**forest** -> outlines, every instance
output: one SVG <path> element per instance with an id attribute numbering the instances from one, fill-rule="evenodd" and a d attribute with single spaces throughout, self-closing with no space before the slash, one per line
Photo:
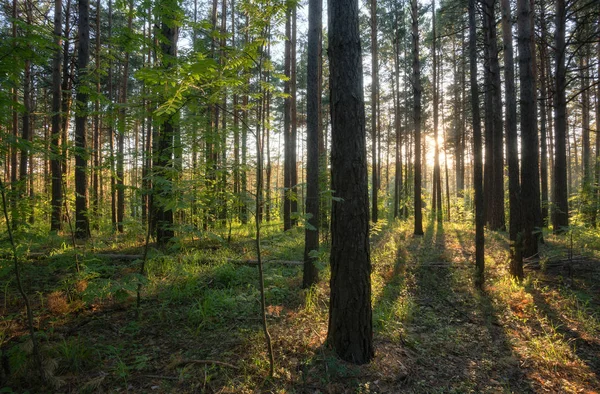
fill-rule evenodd
<path id="1" fill-rule="evenodd" d="M 0 393 L 600 393 L 600 1 L 594 0 L 339 0 L 157 0 L 0 0 Z"/>

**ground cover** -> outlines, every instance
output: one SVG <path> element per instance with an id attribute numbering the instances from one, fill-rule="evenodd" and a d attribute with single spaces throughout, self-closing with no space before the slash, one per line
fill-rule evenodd
<path id="1" fill-rule="evenodd" d="M 486 233 L 486 292 L 476 292 L 473 283 L 473 232 L 467 223 L 428 223 L 424 237 L 413 237 L 410 222 L 383 222 L 372 235 L 373 320 L 377 355 L 373 363 L 358 367 L 339 361 L 324 344 L 327 327 L 328 289 L 327 264 L 322 263 L 321 282 L 311 290 L 301 290 L 301 266 L 265 263 L 268 319 L 275 349 L 276 377 L 268 379 L 268 363 L 260 324 L 257 268 L 237 261 L 255 258 L 250 230 L 235 228 L 228 243 L 226 233 L 180 241 L 177 248 L 166 253 L 151 249 L 145 277 L 138 276 L 140 260 L 114 258 L 114 254 L 141 254 L 144 239 L 132 235 L 95 240 L 75 253 L 64 238 L 30 237 L 31 243 L 19 242 L 25 287 L 32 301 L 46 381 L 35 377 L 25 322 L 24 306 L 15 288 L 6 246 L 0 268 L 1 299 L 0 346 L 2 352 L 1 385 L 3 392 L 53 392 L 76 393 L 96 392 L 335 393 L 457 393 L 600 392 L 600 264 L 598 258 L 600 235 L 582 228 L 560 237 L 546 234 L 540 257 L 527 261 L 527 279 L 520 285 L 507 278 L 507 242 L 505 233 Z M 304 236 L 299 229 L 283 234 L 276 224 L 265 228 L 264 248 L 266 260 L 301 260 Z M 139 283 L 143 283 L 141 308 L 136 312 L 135 292 Z M 326 247 L 320 253 L 322 261 L 327 262 Z M 80 273 L 75 273 L 75 259 L 81 264 Z"/>

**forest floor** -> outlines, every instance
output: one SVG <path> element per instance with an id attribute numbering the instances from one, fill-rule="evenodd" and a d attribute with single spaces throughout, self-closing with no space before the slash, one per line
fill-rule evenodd
<path id="1" fill-rule="evenodd" d="M 600 234 L 583 228 L 561 237 L 546 235 L 539 258 L 527 262 L 526 280 L 520 285 L 507 278 L 508 244 L 504 233 L 486 233 L 486 291 L 478 293 L 473 286 L 474 232 L 467 223 L 428 223 L 424 237 L 412 237 L 411 222 L 382 223 L 374 229 L 372 239 L 373 322 L 376 357 L 369 365 L 356 366 L 340 361 L 324 344 L 327 331 L 329 272 L 323 262 L 320 283 L 309 291 L 301 290 L 302 267 L 265 262 L 267 311 L 276 361 L 275 378 L 268 378 L 268 362 L 260 323 L 257 267 L 233 263 L 231 259 L 255 259 L 252 235 L 235 228 L 228 244 L 226 231 L 200 240 L 180 240 L 177 249 L 164 254 L 151 248 L 145 279 L 137 275 L 141 261 L 102 257 L 101 253 L 141 254 L 144 240 L 133 235 L 93 240 L 75 254 L 67 238 L 18 234 L 24 284 L 31 300 L 46 380 L 36 378 L 25 321 L 24 304 L 17 292 L 7 243 L 3 244 L 0 266 L 0 347 L 2 354 L 0 392 L 115 393 L 255 393 L 600 393 Z M 279 225 L 265 226 L 264 259 L 302 260 L 303 234 L 300 229 L 281 234 Z M 135 289 L 143 281 L 142 304 L 136 315 Z M 325 263 L 328 257 L 325 249 L 320 256 Z M 76 258 L 81 272 L 75 272 Z"/>

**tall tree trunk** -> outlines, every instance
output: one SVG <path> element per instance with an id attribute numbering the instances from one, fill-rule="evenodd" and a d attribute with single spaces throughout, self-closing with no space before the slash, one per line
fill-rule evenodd
<path id="1" fill-rule="evenodd" d="M 92 225 L 94 230 L 99 230 L 99 222 L 100 196 L 99 181 L 101 157 L 100 114 L 101 76 L 100 75 L 100 39 L 101 33 L 100 29 L 101 13 L 101 1 L 97 0 L 96 5 L 95 45 L 95 71 L 94 71 L 96 83 L 96 97 L 94 103 L 93 130 L 92 145 L 93 156 L 92 175 L 92 202 L 91 213 L 93 220 Z"/>
<path id="2" fill-rule="evenodd" d="M 554 174 L 554 208 L 552 213 L 553 221 L 553 231 L 556 233 L 562 233 L 569 224 L 569 213 L 567 187 L 566 135 L 567 131 L 566 106 L 566 46 L 565 41 L 566 17 L 565 0 L 556 0 L 556 7 L 555 53 L 555 65 L 556 69 L 555 74 L 556 81 L 555 100 L 555 151 Z"/>
<path id="3" fill-rule="evenodd" d="M 484 24 L 486 32 L 486 45 L 488 56 L 488 65 L 486 77 L 488 81 L 486 88 L 487 103 L 486 108 L 486 166 L 488 170 L 484 182 L 487 186 L 485 193 L 488 199 L 488 210 L 486 216 L 491 230 L 504 230 L 505 226 L 504 201 L 504 190 L 503 169 L 504 165 L 503 154 L 503 132 L 500 72 L 498 57 L 497 39 L 495 13 L 495 0 L 486 0 L 484 8 Z"/>
<path id="4" fill-rule="evenodd" d="M 395 152 L 395 174 L 394 197 L 394 218 L 398 218 L 401 214 L 400 209 L 400 201 L 402 198 L 403 191 L 402 168 L 402 137 L 401 122 L 399 74 L 400 72 L 400 62 L 399 58 L 400 54 L 400 42 L 397 11 L 396 9 L 396 15 L 394 18 L 394 78 L 396 94 L 395 95 L 394 106 L 395 110 L 394 115 L 394 124 L 396 141 Z"/>
<path id="5" fill-rule="evenodd" d="M 284 94 L 286 94 L 284 101 L 284 208 L 283 216 L 284 218 L 284 232 L 292 228 L 291 214 L 291 206 L 292 198 L 291 194 L 292 178 L 292 154 L 291 121 L 291 107 L 292 105 L 291 90 L 291 6 L 288 6 L 286 13 L 285 31 L 286 37 L 284 51 L 284 73 L 288 79 L 284 83 Z"/>
<path id="6" fill-rule="evenodd" d="M 155 208 L 157 241 L 158 245 L 166 245 L 174 236 L 173 224 L 174 220 L 173 209 L 169 207 L 169 200 L 173 198 L 173 146 L 176 118 L 177 114 L 173 114 L 162 120 L 157 142 L 156 163 L 154 167 L 155 177 L 161 178 L 160 182 L 154 182 L 153 187 L 153 195 L 160 195 L 160 201 L 154 201 Z M 161 42 L 160 47 L 163 57 L 162 62 L 164 67 L 167 71 L 173 69 L 175 65 L 177 54 L 178 26 L 171 20 L 171 16 L 163 14 L 161 18 L 161 33 L 164 38 Z M 177 0 L 163 0 L 162 8 L 171 10 L 180 8 Z"/>
<path id="7" fill-rule="evenodd" d="M 433 40 L 432 45 L 433 73 L 432 77 L 433 87 L 433 115 L 434 147 L 434 165 L 432 191 L 432 211 L 435 215 L 438 222 L 442 222 L 442 207 L 441 184 L 441 172 L 439 158 L 438 130 L 439 118 L 439 100 L 438 77 L 438 61 L 437 54 L 435 4 L 435 0 L 432 0 L 432 28 Z"/>
<path id="8" fill-rule="evenodd" d="M 108 73 L 108 123 L 109 154 L 110 156 L 109 162 L 110 168 L 110 180 L 111 202 L 111 222 L 113 231 L 117 231 L 118 222 L 117 215 L 117 188 L 116 181 L 115 158 L 115 149 L 114 144 L 115 140 L 113 110 L 113 73 L 112 56 L 109 56 Z M 108 7 L 108 41 L 111 42 L 112 36 L 112 0 L 109 0 Z M 109 52 L 111 48 L 109 45 Z"/>
<path id="9" fill-rule="evenodd" d="M 62 205 L 63 201 L 62 180 L 62 170 L 60 156 L 60 123 L 61 117 L 60 113 L 61 103 L 61 57 L 62 35 L 62 0 L 55 0 L 54 25 L 54 37 L 56 48 L 53 59 L 52 68 L 52 123 L 50 147 L 51 151 L 52 194 L 51 207 L 52 205 L 51 222 L 51 231 L 60 231 L 62 228 Z"/>
<path id="10" fill-rule="evenodd" d="M 483 289 L 484 283 L 484 255 L 485 251 L 484 228 L 485 219 L 483 210 L 482 159 L 482 145 L 479 102 L 479 89 L 477 83 L 477 48 L 475 10 L 475 0 L 469 0 L 468 12 L 469 18 L 469 47 L 470 69 L 471 97 L 471 103 L 473 118 L 474 161 L 474 182 L 475 196 L 476 218 L 475 251 L 476 265 L 476 286 Z"/>
<path id="11" fill-rule="evenodd" d="M 366 138 L 362 72 L 362 61 L 360 45 L 358 0 L 340 0 L 328 2 L 329 18 L 328 22 L 329 36 L 330 85 L 332 125 L 331 157 L 332 173 L 332 188 L 341 200 L 333 201 L 331 230 L 332 235 L 331 258 L 331 288 L 328 341 L 341 358 L 352 363 L 361 364 L 369 362 L 374 356 L 371 299 L 371 268 L 369 244 L 369 208 L 366 147 Z"/>
<path id="12" fill-rule="evenodd" d="M 520 182 L 519 167 L 517 125 L 517 112 L 514 69 L 514 58 L 512 28 L 512 21 L 510 4 L 510 0 L 502 0 L 501 4 L 502 10 L 502 21 L 505 69 L 504 69 L 506 104 L 506 117 L 505 121 L 506 133 L 506 146 L 508 166 L 509 188 L 509 236 L 511 243 L 510 275 L 519 279 L 523 279 L 523 268 L 519 233 L 522 229 L 521 216 Z"/>
<path id="13" fill-rule="evenodd" d="M 580 84 L 581 93 L 580 98 L 581 102 L 582 130 L 582 171 L 583 175 L 582 180 L 582 186 L 584 193 L 589 193 L 589 188 L 591 184 L 591 166 L 590 159 L 591 155 L 590 138 L 590 119 L 589 96 L 588 82 L 589 78 L 589 67 L 586 54 L 582 53 L 579 60 L 580 76 L 581 86 Z"/>
<path id="14" fill-rule="evenodd" d="M 240 176 L 241 188 L 241 198 L 242 198 L 240 214 L 242 224 L 246 224 L 248 221 L 247 206 L 248 195 L 247 190 L 247 172 L 246 168 L 247 160 L 247 148 L 248 116 L 248 106 L 249 102 L 247 93 L 242 96 L 242 104 L 243 108 L 242 117 L 242 123 L 243 125 L 241 133 L 241 172 Z M 244 42 L 246 45 L 249 41 L 248 24 L 248 15 L 246 15 L 245 22 L 245 35 Z M 249 85 L 249 80 L 247 80 L 245 84 Z"/>
<path id="15" fill-rule="evenodd" d="M 596 110 L 595 114 L 596 124 L 595 153 L 595 171 L 596 205 L 593 218 L 593 225 L 598 226 L 599 222 L 597 217 L 600 210 L 600 60 L 597 64 L 597 84 L 598 82 L 596 93 Z M 597 45 L 597 58 L 600 59 L 600 40 Z M 600 16 L 599 18 L 599 25 L 600 23 Z"/>
<path id="16" fill-rule="evenodd" d="M 531 10 L 529 0 L 517 0 L 517 9 L 519 64 L 520 97 L 521 153 L 522 159 L 521 176 L 522 209 L 523 229 L 523 256 L 527 257 L 537 254 L 537 237 L 534 232 L 536 225 L 536 201 L 539 195 L 536 191 L 536 184 L 535 179 L 538 173 L 537 124 L 537 118 L 529 114 L 535 114 L 535 88 L 531 41 L 533 32 L 530 15 Z"/>
<path id="17" fill-rule="evenodd" d="M 18 182 L 17 168 L 18 164 L 17 157 L 17 147 L 15 143 L 11 147 L 11 188 L 12 194 L 11 199 L 12 223 L 11 225 L 13 229 L 16 228 L 19 218 L 19 214 L 17 211 L 17 206 Z M 19 125 L 17 105 L 18 107 L 18 90 L 16 86 L 12 90 L 12 125 L 13 141 L 18 141 L 18 129 Z M 17 44 L 17 23 L 18 11 L 17 0 L 13 0 L 12 13 L 12 36 L 15 48 Z"/>
<path id="18" fill-rule="evenodd" d="M 377 120 L 378 120 L 379 81 L 378 74 L 379 69 L 378 58 L 377 25 L 377 0 L 371 0 L 370 4 L 371 8 L 371 24 L 372 70 L 371 108 L 371 117 L 372 167 L 372 200 L 371 219 L 375 224 L 378 220 L 378 197 L 379 183 L 377 165 L 378 165 L 377 158 L 378 126 Z"/>
<path id="19" fill-rule="evenodd" d="M 292 216 L 291 219 L 291 227 L 297 226 L 297 216 L 299 211 L 298 206 L 298 193 L 297 186 L 298 182 L 297 165 L 297 70 L 297 57 L 296 53 L 297 39 L 297 6 L 294 6 L 292 12 L 291 40 L 290 55 L 291 59 L 290 78 L 290 95 L 291 93 L 290 112 L 291 132 L 290 139 L 291 147 L 290 151 L 291 155 L 290 162 L 291 160 L 291 178 L 290 182 L 291 192 L 291 201 L 290 208 Z"/>
<path id="20" fill-rule="evenodd" d="M 89 157 L 87 143 L 87 133 L 86 133 L 88 105 L 87 80 L 89 57 L 89 0 L 79 0 L 78 5 L 79 16 L 78 25 L 78 73 L 76 102 L 77 108 L 75 120 L 75 218 L 75 228 L 76 236 L 81 239 L 85 239 L 89 237 L 90 233 L 88 213 L 87 211 L 88 205 L 87 162 Z"/>
<path id="21" fill-rule="evenodd" d="M 546 17 L 544 11 L 546 7 L 540 6 L 541 11 L 540 18 L 541 24 L 540 28 L 541 32 L 541 41 L 539 42 L 540 64 L 540 92 L 541 100 L 539 100 L 540 122 L 540 146 L 541 150 L 540 155 L 541 203 L 541 219 L 544 227 L 548 225 L 549 210 L 548 209 L 549 204 L 548 165 L 548 130 L 552 128 L 548 126 L 548 120 L 552 118 L 548 114 L 550 106 L 548 105 L 549 97 L 547 86 L 550 76 L 547 72 L 547 65 L 548 61 L 547 54 L 546 32 L 545 21 Z"/>
<path id="22" fill-rule="evenodd" d="M 74 78 L 76 68 L 75 65 L 75 53 L 70 60 L 70 43 L 71 21 L 71 0 L 67 0 L 65 8 L 65 19 L 62 73 L 62 82 L 61 89 L 62 93 L 61 112 L 61 165 L 63 176 L 64 185 L 69 177 L 64 178 L 67 173 L 68 163 L 68 141 L 69 127 L 71 118 L 72 90 L 72 82 Z M 64 206 L 68 203 L 66 199 L 63 199 Z M 66 194 L 66 190 L 63 190 L 63 195 Z"/>
<path id="23" fill-rule="evenodd" d="M 412 36 L 412 50 L 413 90 L 414 101 L 413 106 L 414 132 L 414 208 L 415 214 L 414 231 L 414 235 L 423 235 L 422 218 L 421 178 L 422 174 L 421 169 L 421 112 L 421 83 L 419 51 L 418 8 L 417 0 L 411 0 Z"/>
<path id="24" fill-rule="evenodd" d="M 124 162 L 124 139 L 127 128 L 126 123 L 126 110 L 128 90 L 129 68 L 129 51 L 125 48 L 125 57 L 123 67 L 122 81 L 120 91 L 120 104 L 118 116 L 117 157 L 116 173 L 117 183 L 117 232 L 122 233 L 124 229 L 123 223 L 124 219 L 125 203 Z M 129 32 L 132 32 L 133 0 L 130 0 L 129 4 L 128 21 L 127 27 Z"/>
<path id="25" fill-rule="evenodd" d="M 31 61 L 29 55 L 25 60 L 24 68 L 23 91 L 23 103 L 22 126 L 19 171 L 18 199 L 21 207 L 19 215 L 19 222 L 24 222 L 25 216 L 29 213 L 30 207 L 27 207 L 27 200 L 25 197 L 27 190 L 30 151 L 31 129 L 31 115 L 32 109 L 31 86 Z M 31 13 L 29 0 L 25 0 L 26 18 L 26 24 L 31 27 Z M 31 46 L 27 45 L 28 49 Z"/>
<path id="26" fill-rule="evenodd" d="M 219 218 L 223 226 L 225 226 L 228 212 L 227 208 L 228 204 L 226 193 L 227 185 L 227 139 L 228 135 L 227 124 L 227 94 L 225 90 L 223 94 L 222 105 L 223 110 L 222 119 L 222 127 L 219 144 L 220 146 L 220 172 L 221 178 L 219 181 L 219 191 L 220 197 Z M 221 10 L 221 25 L 220 30 L 222 35 L 220 45 L 221 48 L 219 61 L 222 67 L 224 66 L 226 53 L 225 49 L 226 45 L 227 23 L 227 0 L 223 0 Z M 179 146 L 176 150 L 176 161 L 181 167 L 182 155 L 182 150 L 180 132 L 178 128 Z"/>
<path id="27" fill-rule="evenodd" d="M 319 250 L 319 221 L 320 217 L 319 206 L 319 131 L 321 127 L 321 51 L 322 29 L 322 0 L 309 0 L 308 21 L 307 77 L 307 158 L 306 182 L 307 186 L 306 201 L 306 207 L 307 223 L 305 227 L 305 237 L 303 283 L 303 288 L 309 288 L 318 282 L 318 270 L 315 264 L 317 257 L 312 253 Z"/>

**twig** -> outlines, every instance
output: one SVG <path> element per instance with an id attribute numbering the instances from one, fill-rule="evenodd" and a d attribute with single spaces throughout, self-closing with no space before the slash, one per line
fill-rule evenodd
<path id="1" fill-rule="evenodd" d="M 152 379 L 156 379 L 171 380 L 175 381 L 180 379 L 178 377 L 166 376 L 157 375 L 153 375 L 149 374 L 151 375 L 143 375 L 144 377 Z"/>
<path id="2" fill-rule="evenodd" d="M 2 199 L 2 205 L 8 233 L 12 249 L 15 273 L 18 290 L 24 300 L 26 307 L 27 320 L 31 338 L 34 358 L 39 370 L 42 380 L 45 380 L 38 346 L 35 334 L 32 309 L 29 298 L 24 290 L 21 279 L 18 261 L 17 250 L 12 231 L 8 215 L 8 210 L 6 201 L 5 188 L 4 184 L 0 178 L 0 191 Z"/>
<path id="3" fill-rule="evenodd" d="M 145 269 L 147 258 L 149 246 L 149 242 L 151 231 L 151 227 L 148 220 L 147 228 L 147 232 L 145 242 L 144 251 L 139 273 L 143 276 L 145 273 Z M 135 315 L 136 313 L 136 318 L 139 318 L 139 314 L 141 301 L 141 292 L 142 284 L 143 283 L 139 282 L 137 288 L 137 299 L 136 306 L 137 304 Z"/>
<path id="4" fill-rule="evenodd" d="M 208 364 L 217 365 L 227 367 L 235 370 L 239 370 L 240 368 L 234 365 L 229 363 L 216 360 L 202 359 L 196 360 L 198 359 L 193 359 L 189 360 L 183 360 L 179 361 L 171 367 L 176 368 L 183 365 L 196 364 Z"/>

